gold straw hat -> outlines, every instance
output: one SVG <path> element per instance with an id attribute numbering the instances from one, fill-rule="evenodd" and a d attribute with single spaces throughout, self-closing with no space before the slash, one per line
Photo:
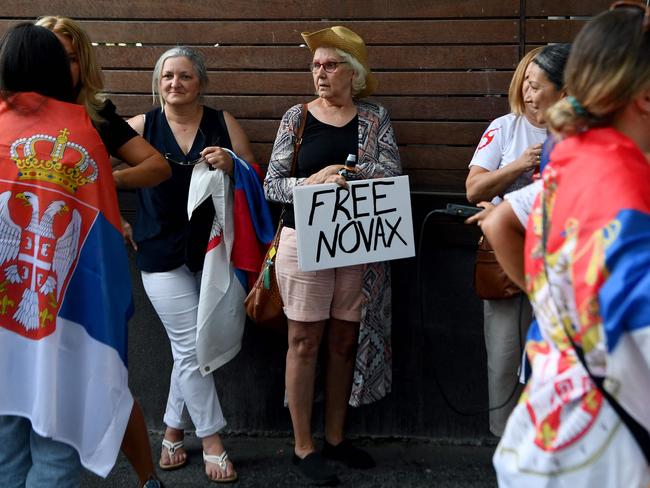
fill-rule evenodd
<path id="1" fill-rule="evenodd" d="M 366 83 L 366 88 L 354 96 L 358 98 L 366 97 L 372 94 L 377 88 L 379 83 L 374 74 L 370 71 L 366 46 L 362 38 L 351 30 L 343 26 L 334 26 L 311 33 L 307 32 L 300 33 L 313 54 L 318 48 L 323 47 L 337 48 L 353 56 L 363 65 L 367 72 Z"/>

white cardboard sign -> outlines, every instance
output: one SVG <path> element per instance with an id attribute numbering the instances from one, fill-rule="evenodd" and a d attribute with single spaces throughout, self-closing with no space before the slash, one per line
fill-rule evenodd
<path id="1" fill-rule="evenodd" d="M 296 186 L 293 191 L 294 209 L 299 266 L 304 271 L 308 271 L 411 257 L 415 255 L 409 184 L 407 175 L 389 178 L 350 181 L 347 188 L 332 184 Z"/>

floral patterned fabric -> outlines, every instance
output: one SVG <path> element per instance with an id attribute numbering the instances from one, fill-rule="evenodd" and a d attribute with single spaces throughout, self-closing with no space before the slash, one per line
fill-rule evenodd
<path id="1" fill-rule="evenodd" d="M 612 128 L 590 130 L 559 143 L 552 154 L 550 163 L 543 173 L 543 190 L 532 209 L 526 234 L 525 263 L 527 290 L 537 318 L 527 337 L 526 351 L 532 367 L 530 380 L 509 420 L 493 459 L 500 486 L 523 487 L 649 487 L 650 470 L 637 442 L 588 375 L 567 335 L 583 350 L 586 363 L 593 374 L 605 378 L 604 387 L 630 415 L 646 429 L 650 429 L 650 249 L 650 166 L 633 141 Z"/>

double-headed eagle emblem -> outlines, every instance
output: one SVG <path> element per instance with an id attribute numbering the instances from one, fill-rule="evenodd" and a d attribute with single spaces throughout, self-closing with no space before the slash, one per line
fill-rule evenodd
<path id="1" fill-rule="evenodd" d="M 55 236 L 53 228 L 55 219 L 63 213 L 68 212 L 69 208 L 63 200 L 54 200 L 49 203 L 41 215 L 39 197 L 34 193 L 26 191 L 15 194 L 15 198 L 21 200 L 31 208 L 31 220 L 24 229 L 13 221 L 10 211 L 11 190 L 0 193 L 0 271 L 5 276 L 1 286 L 5 290 L 8 284 L 18 285 L 23 290 L 18 306 L 13 309 L 13 319 L 28 331 L 36 329 L 56 316 L 64 284 L 78 253 L 82 217 L 76 209 L 72 211 L 71 219 L 62 235 Z M 19 297 L 4 296 L 3 302 L 13 301 Z M 6 306 L 2 306 L 3 315 L 9 312 Z"/>

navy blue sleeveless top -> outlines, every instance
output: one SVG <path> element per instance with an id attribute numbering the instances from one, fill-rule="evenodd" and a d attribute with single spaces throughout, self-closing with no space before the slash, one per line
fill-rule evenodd
<path id="1" fill-rule="evenodd" d="M 139 270 L 150 272 L 160 272 L 172 270 L 186 264 L 191 271 L 198 271 L 202 268 L 214 214 L 214 206 L 209 198 L 194 211 L 191 222 L 187 217 L 187 204 L 191 177 L 193 166 L 169 162 L 173 173 L 169 179 L 154 187 L 137 190 L 137 213 L 134 228 L 134 238 L 138 245 L 136 256 L 136 264 Z M 164 114 L 160 108 L 154 109 L 146 114 L 143 137 L 170 161 L 194 161 L 200 157 L 200 153 L 206 146 L 217 146 L 233 149 L 222 112 L 204 106 L 202 119 L 191 149 L 187 154 L 183 154 L 175 139 Z"/>

